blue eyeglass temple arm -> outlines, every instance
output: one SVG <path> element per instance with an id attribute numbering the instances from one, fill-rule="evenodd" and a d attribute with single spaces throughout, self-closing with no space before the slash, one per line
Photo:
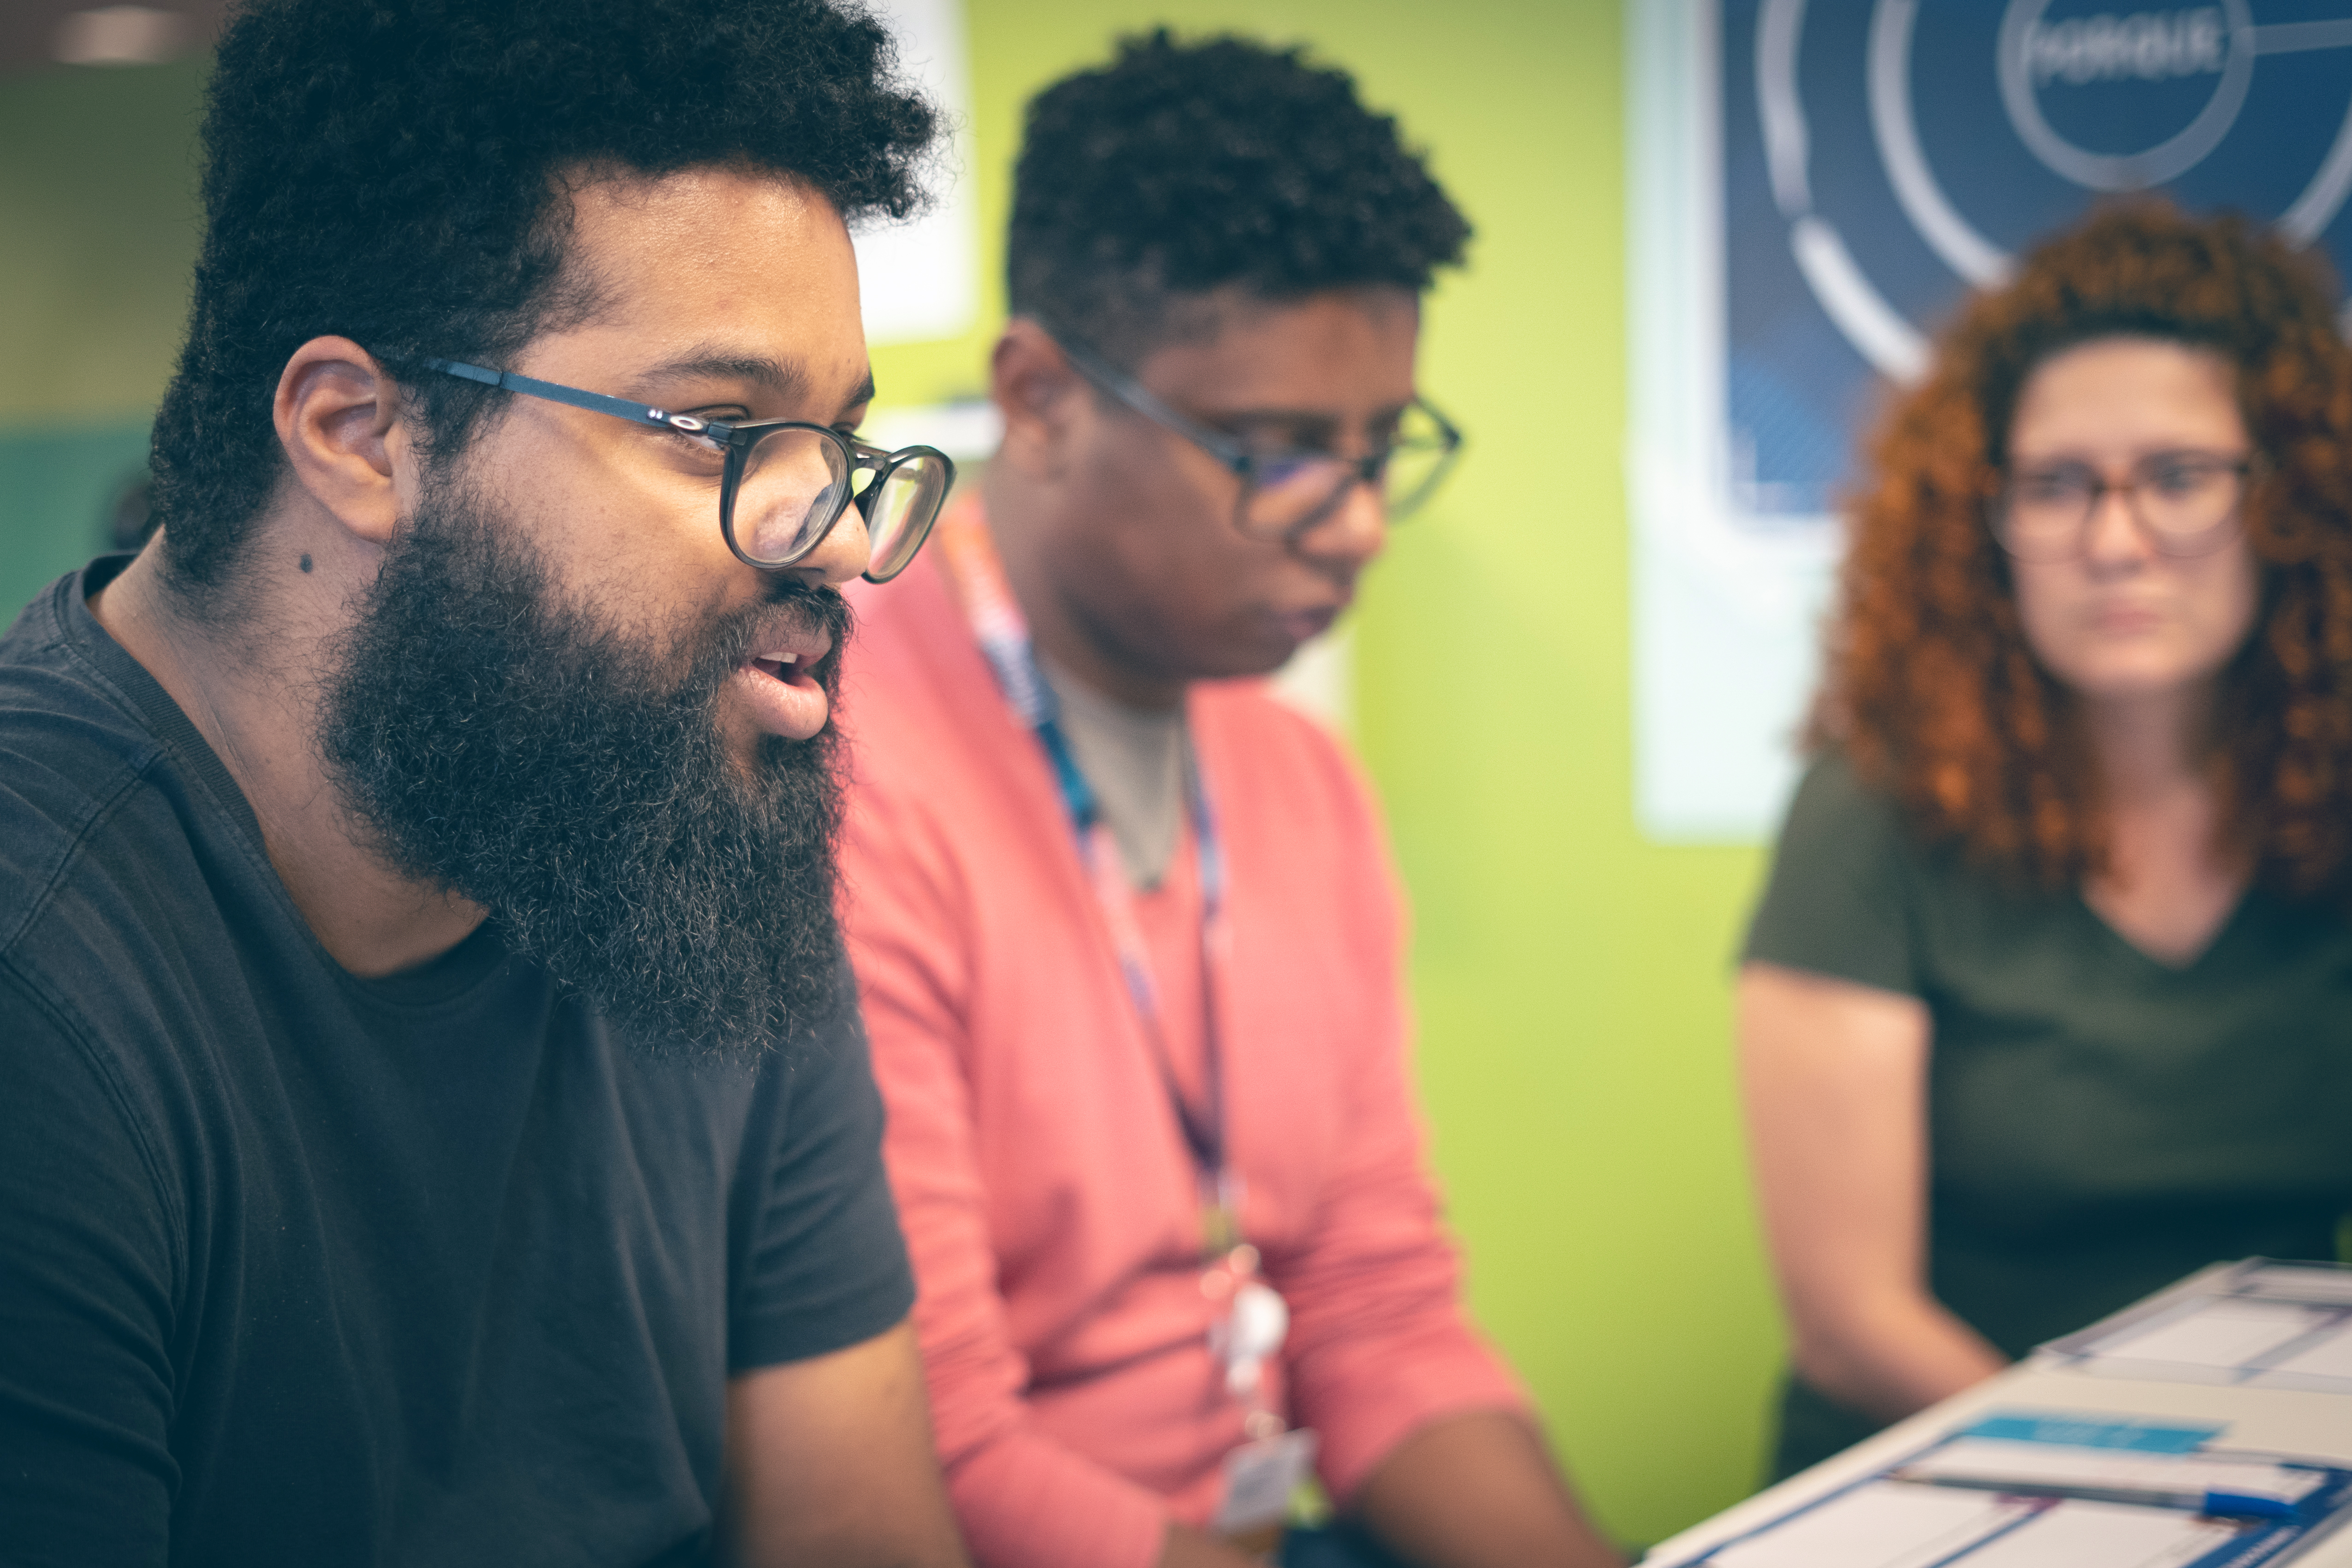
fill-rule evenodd
<path id="1" fill-rule="evenodd" d="M 623 418 L 642 425 L 706 436 L 728 444 L 738 435 L 738 425 L 670 412 L 639 402 L 467 363 L 438 359 L 425 359 L 419 361 L 427 370 L 497 388 Z M 850 436 L 843 436 L 853 469 L 877 476 L 896 465 L 896 461 L 915 455 L 937 458 L 944 467 L 947 486 L 952 486 L 955 465 L 945 455 L 924 445 L 891 452 Z M 860 493 L 859 505 L 865 506 L 871 489 Z"/>
<path id="2" fill-rule="evenodd" d="M 426 358 L 419 362 L 428 370 L 498 388 L 630 420 L 634 423 L 695 434 L 706 434 L 723 442 L 734 433 L 732 424 L 676 413 L 627 400 L 462 362 Z"/>
<path id="3" fill-rule="evenodd" d="M 1246 479 L 1254 465 L 1253 455 L 1244 445 L 1228 434 L 1200 423 L 1163 402 L 1139 382 L 1110 366 L 1087 349 L 1068 340 L 1054 339 L 1066 356 L 1086 378 L 1153 420 L 1180 434 L 1217 458 L 1233 473 Z"/>
<path id="4" fill-rule="evenodd" d="M 1189 416 L 1162 401 L 1135 379 L 1118 371 L 1083 346 L 1058 337 L 1054 340 L 1081 374 L 1148 417 L 1176 432 L 1220 460 L 1231 472 L 1247 481 L 1262 459 L 1243 443 Z M 1462 443 L 1459 432 L 1445 415 L 1423 400 L 1416 397 L 1412 402 L 1437 423 L 1449 454 Z M 1393 452 L 1382 450 L 1357 461 L 1358 471 L 1365 481 L 1372 480 Z"/>

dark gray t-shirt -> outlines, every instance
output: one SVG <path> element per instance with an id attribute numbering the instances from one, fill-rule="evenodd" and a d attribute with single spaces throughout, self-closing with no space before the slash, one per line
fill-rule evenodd
<path id="1" fill-rule="evenodd" d="M 0 1551 L 8 1564 L 635 1564 L 698 1562 L 710 1552 L 728 1376 L 857 1343 L 905 1316 L 913 1289 L 879 1157 L 880 1113 L 845 963 L 835 1010 L 812 1040 L 749 1063 L 715 1063 L 635 1050 L 578 998 L 503 947 L 494 923 L 423 968 L 377 982 L 352 977 L 320 948 L 271 869 L 247 804 L 184 714 L 88 614 L 83 593 L 121 569 L 115 557 L 47 591 L 0 641 Z"/>
<path id="2" fill-rule="evenodd" d="M 2252 1255 L 2332 1258 L 2340 1218 L 2352 1208 L 2352 925 L 2341 912 L 2251 890 L 2202 955 L 2178 968 L 2153 959 L 2111 929 L 2076 894 L 2023 891 L 1916 841 L 1898 810 L 1832 754 L 1814 762 L 1790 810 L 1746 956 L 1917 997 L 1928 1006 L 1933 1030 L 1929 1088 L 1931 1276 L 1937 1296 L 2012 1356 L 2210 1262 Z"/>
<path id="3" fill-rule="evenodd" d="M 2352 924 L 2341 911 L 2251 890 L 2202 955 L 2178 968 L 2151 958 L 2108 926 L 2076 893 L 2021 890 L 1916 839 L 1895 803 L 1864 785 L 1833 752 L 1815 760 L 1791 804 L 1745 956 L 1919 998 L 1930 1011 L 1928 1270 L 1935 1296 L 2011 1356 L 2089 1322 L 2211 1261 L 2252 1256 L 2332 1259 L 2352 1197 Z M 1869 1425 L 1837 1422 L 1801 1387 L 1786 1413 L 1783 1474 L 1856 1439 Z"/>

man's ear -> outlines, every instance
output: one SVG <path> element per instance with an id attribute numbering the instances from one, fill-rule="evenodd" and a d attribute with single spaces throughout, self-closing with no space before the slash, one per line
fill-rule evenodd
<path id="1" fill-rule="evenodd" d="M 343 337 L 320 337 L 303 343 L 288 361 L 277 389 L 273 410 L 276 429 L 297 486 L 354 537 L 381 547 L 390 543 L 402 514 L 395 475 L 409 443 L 400 417 L 401 393 L 397 382 L 363 348 Z"/>
<path id="2" fill-rule="evenodd" d="M 1003 420 L 1003 435 L 996 461 L 1007 462 L 1034 479 L 1056 477 L 1066 460 L 1066 449 L 1073 419 L 1087 393 L 1087 387 L 1060 348 L 1035 320 L 1016 317 L 1008 321 L 992 351 L 991 392 Z"/>

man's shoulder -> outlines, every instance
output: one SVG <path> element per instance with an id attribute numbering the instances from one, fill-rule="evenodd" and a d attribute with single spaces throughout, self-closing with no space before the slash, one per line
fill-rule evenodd
<path id="1" fill-rule="evenodd" d="M 68 578 L 34 603 L 0 641 L 0 961 L 13 979 L 0 1008 L 40 1007 L 51 1026 L 121 1050 L 159 1013 L 142 1004 L 168 977 L 182 986 L 218 987 L 217 965 L 230 951 L 213 897 L 228 862 L 249 859 L 234 828 L 151 727 L 124 685 L 132 672 L 110 667 L 100 650 L 82 645 L 60 606 L 76 583 Z"/>
<path id="2" fill-rule="evenodd" d="M 0 641 L 0 951 L 5 951 L 41 909 L 110 836 L 142 831 L 122 821 L 125 807 L 139 795 L 162 756 L 161 745 L 78 654 L 54 615 L 37 600 Z"/>
<path id="3" fill-rule="evenodd" d="M 853 810 L 874 800 L 907 805 L 941 802 L 940 779 L 955 777 L 963 786 L 948 797 L 977 807 L 970 785 L 982 775 L 1002 775 L 1027 756 L 1028 738 L 1007 709 L 949 587 L 927 555 L 890 585 L 854 595 L 857 631 L 845 656 L 840 717 L 853 751 Z"/>
<path id="4" fill-rule="evenodd" d="M 954 701 L 974 674 L 987 675 L 961 610 L 932 555 L 927 554 L 901 577 L 882 587 L 853 583 L 847 594 L 855 613 L 855 632 L 844 656 L 843 685 L 853 721 L 870 708 L 898 722 L 944 699 Z"/>
<path id="5" fill-rule="evenodd" d="M 1345 932 L 1384 951 L 1402 907 L 1382 816 L 1370 784 L 1338 734 L 1256 680 L 1196 687 L 1192 704 L 1196 742 L 1238 901 L 1246 883 L 1256 890 L 1249 897 L 1276 897 L 1290 908 L 1289 918 Z"/>
<path id="6" fill-rule="evenodd" d="M 1370 788 L 1360 765 L 1340 736 L 1322 719 L 1305 711 L 1265 679 L 1205 683 L 1194 687 L 1192 714 L 1198 738 L 1223 795 L 1256 799 L 1276 809 L 1324 815 L 1336 811 L 1353 827 L 1359 818 L 1368 826 L 1375 813 Z"/>
<path id="7" fill-rule="evenodd" d="M 156 807 L 149 779 L 162 748 L 86 674 L 59 640 L 31 634 L 23 620 L 0 643 L 0 1065 L 16 1089 L 71 1123 L 71 1137 L 43 1157 L 111 1161 L 153 1154 L 156 1031 L 143 1024 L 159 1014 L 142 1000 L 172 941 L 158 888 L 171 879 L 171 863 L 190 862 L 188 842 Z"/>
<path id="8" fill-rule="evenodd" d="M 1285 747 L 1341 767 L 1352 766 L 1345 741 L 1328 720 L 1313 712 L 1282 690 L 1274 677 L 1249 677 L 1232 680 L 1204 681 L 1193 686 L 1195 707 L 1267 743 Z"/>

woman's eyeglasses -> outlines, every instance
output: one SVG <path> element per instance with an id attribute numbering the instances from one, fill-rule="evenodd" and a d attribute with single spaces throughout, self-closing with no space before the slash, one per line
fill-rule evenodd
<path id="1" fill-rule="evenodd" d="M 2257 462 L 2251 455 L 2188 451 L 2150 454 L 2133 465 L 2126 480 L 2110 481 L 2087 464 L 2071 461 L 2023 466 L 2006 475 L 1990 515 L 1996 539 L 2011 556 L 2034 563 L 2074 559 L 2084 551 L 2091 520 L 2106 496 L 2116 495 L 2153 549 L 2170 557 L 2195 557 L 2213 552 L 2236 536 L 2240 511 Z"/>

